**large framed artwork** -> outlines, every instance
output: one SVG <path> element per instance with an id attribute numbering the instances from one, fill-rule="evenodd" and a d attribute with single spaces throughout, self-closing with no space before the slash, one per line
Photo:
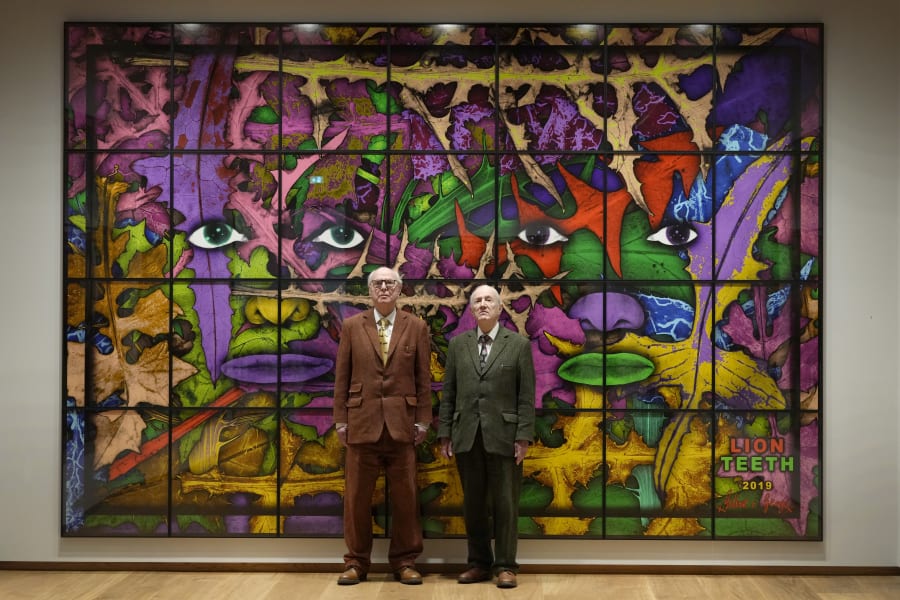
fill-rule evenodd
<path id="1" fill-rule="evenodd" d="M 483 282 L 496 286 L 504 302 L 503 325 L 530 337 L 537 374 L 537 429 L 525 466 L 519 533 L 533 538 L 822 540 L 821 329 L 823 27 L 819 24 L 522 25 L 66 23 L 65 30 L 63 245 L 62 535 L 66 536 L 323 537 L 342 535 L 343 454 L 331 421 L 333 366 L 343 320 L 369 306 L 364 277 L 377 266 L 397 267 L 404 278 L 400 306 L 426 319 L 432 334 L 433 403 L 437 415 L 447 341 L 474 325 L 466 309 L 468 293 Z M 461 491 L 454 464 L 441 458 L 434 430 L 417 452 L 421 510 L 426 535 L 437 538 L 463 535 Z M 372 505 L 377 534 L 389 536 L 391 515 L 383 482 Z"/>

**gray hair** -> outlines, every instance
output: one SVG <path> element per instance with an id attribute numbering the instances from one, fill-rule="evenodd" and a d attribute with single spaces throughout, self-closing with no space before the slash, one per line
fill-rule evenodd
<path id="1" fill-rule="evenodd" d="M 382 266 L 377 268 L 369 273 L 367 280 L 367 284 L 371 285 L 374 278 L 375 273 L 382 269 L 388 269 L 392 273 L 394 280 L 402 284 L 402 278 L 398 270 L 387 267 Z"/>
<path id="2" fill-rule="evenodd" d="M 483 284 L 476 287 L 471 293 L 469 297 L 469 307 L 472 303 L 472 299 L 477 291 L 482 288 L 486 288 L 490 290 L 494 298 L 498 304 L 502 306 L 502 302 L 499 291 L 493 286 L 487 284 Z"/>

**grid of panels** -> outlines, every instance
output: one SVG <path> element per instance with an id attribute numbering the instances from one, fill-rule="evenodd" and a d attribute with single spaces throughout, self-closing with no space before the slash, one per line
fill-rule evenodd
<path id="1" fill-rule="evenodd" d="M 537 376 L 538 428 L 526 463 L 519 532 L 525 537 L 821 540 L 820 319 L 821 263 L 822 25 L 666 25 L 112 24 L 68 23 L 66 37 L 63 227 L 64 250 L 63 536 L 341 536 L 342 452 L 330 419 L 334 360 L 343 319 L 369 307 L 364 276 L 379 265 L 398 267 L 405 280 L 401 304 L 431 325 L 435 415 L 448 340 L 475 325 L 465 306 L 468 292 L 484 282 L 497 286 L 504 302 L 503 325 L 530 337 Z M 461 491 L 454 465 L 441 458 L 433 431 L 418 451 L 422 524 L 429 537 L 463 536 Z M 391 515 L 383 482 L 372 504 L 376 533 L 389 535 Z"/>

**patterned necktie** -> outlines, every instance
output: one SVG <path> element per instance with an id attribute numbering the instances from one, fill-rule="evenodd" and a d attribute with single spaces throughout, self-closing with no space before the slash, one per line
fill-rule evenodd
<path id="1" fill-rule="evenodd" d="M 386 364 L 388 355 L 389 342 L 388 333 L 388 329 L 390 322 L 388 318 L 382 317 L 379 321 L 378 331 L 381 349 L 381 353 L 383 364 Z"/>
<path id="2" fill-rule="evenodd" d="M 484 370 L 485 365 L 488 354 L 488 345 L 491 341 L 491 337 L 487 334 L 484 334 L 479 337 L 480 343 L 480 369 Z"/>

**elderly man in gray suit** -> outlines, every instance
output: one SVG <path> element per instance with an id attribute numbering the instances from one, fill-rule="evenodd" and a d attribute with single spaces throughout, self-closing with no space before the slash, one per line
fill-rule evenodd
<path id="1" fill-rule="evenodd" d="M 499 326 L 502 304 L 496 288 L 483 284 L 475 289 L 470 298 L 469 306 L 478 327 L 452 339 L 449 345 L 439 413 L 439 435 L 443 457 L 450 459 L 455 455 L 464 495 L 463 505 L 468 547 L 468 567 L 458 578 L 458 583 L 472 583 L 491 580 L 496 573 L 498 588 L 515 588 L 518 565 L 516 561 L 518 511 L 523 471 L 522 463 L 534 435 L 535 395 L 535 377 L 530 343 L 526 337 Z M 495 540 L 494 552 L 491 547 L 492 535 Z"/>

